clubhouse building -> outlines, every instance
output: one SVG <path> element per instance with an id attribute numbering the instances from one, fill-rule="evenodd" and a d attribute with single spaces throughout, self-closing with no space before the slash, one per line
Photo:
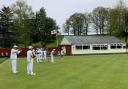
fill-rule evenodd
<path id="1" fill-rule="evenodd" d="M 93 54 L 108 53 L 125 53 L 127 51 L 126 48 L 126 43 L 119 39 L 115 37 L 111 36 L 64 36 L 64 37 L 60 45 L 63 46 L 67 47 L 66 48 L 67 55 L 68 54 Z"/>

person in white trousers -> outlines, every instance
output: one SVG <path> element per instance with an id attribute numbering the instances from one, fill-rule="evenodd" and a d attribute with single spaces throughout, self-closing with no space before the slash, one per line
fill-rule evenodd
<path id="1" fill-rule="evenodd" d="M 60 52 L 62 58 L 64 55 L 64 51 L 65 50 L 61 49 L 61 54 Z"/>
<path id="2" fill-rule="evenodd" d="M 39 58 L 39 62 L 42 62 L 43 57 L 43 53 L 41 49 L 39 49 L 38 52 L 39 52 L 38 56 Z"/>
<path id="3" fill-rule="evenodd" d="M 33 60 L 35 56 L 35 53 L 32 51 L 33 47 L 31 46 L 27 47 L 30 49 L 27 51 L 27 74 L 30 75 L 35 75 L 35 73 L 33 73 Z"/>
<path id="4" fill-rule="evenodd" d="M 42 53 L 42 58 L 44 62 L 45 59 L 44 55 L 45 49 L 45 48 L 43 48 L 41 49 Z"/>
<path id="5" fill-rule="evenodd" d="M 42 54 L 43 56 L 41 49 L 37 48 L 36 51 L 36 55 L 37 63 L 40 62 L 42 62 Z"/>
<path id="6" fill-rule="evenodd" d="M 37 47 L 36 52 L 36 61 L 38 64 L 39 60 L 39 55 L 38 57 L 39 53 L 38 51 L 39 49 Z"/>
<path id="7" fill-rule="evenodd" d="M 43 54 L 44 52 L 44 60 L 47 60 L 47 54 L 48 48 L 45 48 Z"/>
<path id="8" fill-rule="evenodd" d="M 54 55 L 55 49 L 53 49 L 50 54 L 51 58 L 51 62 L 54 63 Z"/>
<path id="9" fill-rule="evenodd" d="M 10 58 L 11 60 L 12 69 L 12 73 L 14 73 L 14 74 L 18 72 L 17 69 L 17 53 L 18 55 L 21 51 L 22 50 L 18 50 L 18 46 L 14 45 L 12 49 L 11 50 Z"/>

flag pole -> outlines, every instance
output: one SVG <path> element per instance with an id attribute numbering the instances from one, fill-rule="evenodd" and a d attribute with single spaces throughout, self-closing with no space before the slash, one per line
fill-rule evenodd
<path id="1" fill-rule="evenodd" d="M 56 36 L 57 48 L 59 43 L 58 40 L 58 32 L 57 31 Z"/>
<path id="2" fill-rule="evenodd" d="M 53 31 L 52 29 L 51 34 L 56 36 L 56 45 L 58 48 L 59 43 L 58 38 L 58 30 L 56 29 L 54 30 Z"/>

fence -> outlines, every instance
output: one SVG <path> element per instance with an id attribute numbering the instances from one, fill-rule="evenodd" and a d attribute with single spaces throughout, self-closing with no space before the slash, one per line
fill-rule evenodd
<path id="1" fill-rule="evenodd" d="M 0 57 L 9 57 L 10 56 L 11 48 L 0 48 Z M 22 52 L 21 50 L 21 53 L 18 55 L 22 57 L 26 56 L 27 50 L 29 49 L 25 48 L 21 48 Z M 57 53 L 62 49 L 59 47 L 55 48 L 48 48 L 48 53 L 50 53 L 52 49 L 56 49 L 56 53 Z"/>

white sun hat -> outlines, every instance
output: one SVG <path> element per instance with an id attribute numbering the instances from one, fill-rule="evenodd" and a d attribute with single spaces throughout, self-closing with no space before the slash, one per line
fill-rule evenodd
<path id="1" fill-rule="evenodd" d="M 13 48 L 17 48 L 19 46 L 15 45 L 14 44 Z"/>
<path id="2" fill-rule="evenodd" d="M 27 48 L 31 49 L 34 47 L 30 46 Z"/>

